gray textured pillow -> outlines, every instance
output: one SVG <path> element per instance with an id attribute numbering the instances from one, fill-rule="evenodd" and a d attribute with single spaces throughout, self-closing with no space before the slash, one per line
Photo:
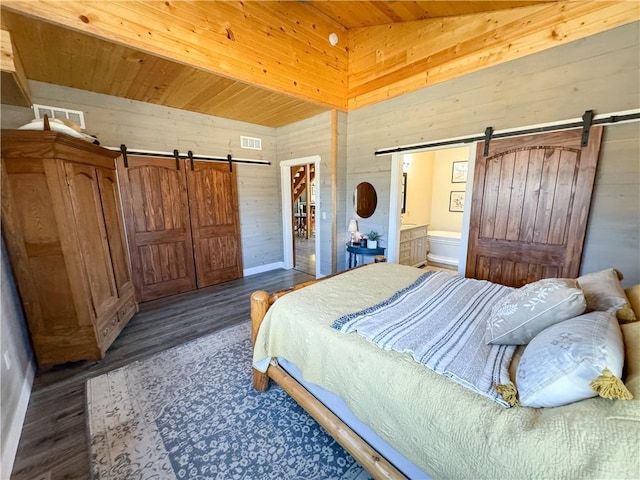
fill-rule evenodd
<path id="1" fill-rule="evenodd" d="M 579 287 L 583 290 L 587 304 L 588 310 L 603 311 L 614 311 L 619 321 L 624 322 L 632 322 L 637 320 L 635 314 L 621 285 L 622 274 L 616 270 L 612 268 L 601 271 L 590 273 L 580 276 L 577 280 Z"/>
<path id="2" fill-rule="evenodd" d="M 586 307 L 586 302 L 582 291 L 574 279 L 565 279 L 549 278 L 528 284 L 512 292 L 495 304 L 488 322 L 485 339 L 489 344 L 526 344 L 545 328 L 583 313 Z"/>
<path id="3" fill-rule="evenodd" d="M 607 370 L 618 380 L 623 370 L 624 358 L 624 346 L 620 328 L 613 312 L 591 312 L 549 327 L 534 338 L 524 350 L 517 369 L 516 382 L 521 405 L 532 407 L 554 407 L 597 396 L 597 392 L 590 384 Z M 630 398 L 620 395 L 616 395 L 608 398 Z M 626 389 L 621 386 L 623 394 Z"/>

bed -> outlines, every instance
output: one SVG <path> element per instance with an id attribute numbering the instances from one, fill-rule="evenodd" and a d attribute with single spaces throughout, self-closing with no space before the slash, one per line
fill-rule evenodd
<path id="1" fill-rule="evenodd" d="M 288 291 L 272 295 L 256 291 L 251 298 L 254 348 L 254 385 L 257 390 L 267 389 L 269 379 L 276 381 L 299 403 L 376 478 L 640 478 L 640 466 L 637 453 L 640 438 L 640 321 L 621 326 L 627 350 L 625 384 L 635 398 L 627 402 L 597 397 L 554 408 L 505 407 L 417 363 L 409 354 L 381 349 L 360 335 L 341 333 L 331 326 L 337 319 L 388 299 L 424 274 L 424 270 L 388 263 L 363 266 L 320 281 L 302 284 Z M 327 392 L 330 400 L 319 401 Z M 341 407 L 334 407 L 336 398 Z"/>

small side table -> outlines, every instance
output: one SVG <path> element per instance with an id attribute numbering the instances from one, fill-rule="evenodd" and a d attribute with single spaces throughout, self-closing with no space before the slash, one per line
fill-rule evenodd
<path id="1" fill-rule="evenodd" d="M 357 255 L 367 255 L 369 256 L 384 255 L 385 250 L 386 249 L 382 247 L 378 248 L 369 248 L 351 245 L 347 242 L 346 247 L 349 254 L 349 268 L 357 267 Z"/>

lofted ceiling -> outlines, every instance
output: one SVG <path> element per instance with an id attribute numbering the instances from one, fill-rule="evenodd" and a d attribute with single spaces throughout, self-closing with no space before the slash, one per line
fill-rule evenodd
<path id="1" fill-rule="evenodd" d="M 302 1 L 298 2 L 220 1 L 122 1 L 100 2 L 82 0 L 71 2 L 2 0 L 2 29 L 8 31 L 28 79 L 274 127 L 282 126 L 333 109 L 347 111 L 410 92 L 420 88 L 639 19 L 632 2 L 483 1 Z M 332 47 L 327 40 L 330 33 L 338 34 L 338 44 Z"/>
<path id="2" fill-rule="evenodd" d="M 495 1 L 444 1 L 440 0 L 414 1 L 345 1 L 311 0 L 307 2 L 316 10 L 327 16 L 347 29 L 361 28 L 395 23 L 482 13 L 515 8 L 553 2 L 558 0 L 505 1 L 501 0 Z"/>

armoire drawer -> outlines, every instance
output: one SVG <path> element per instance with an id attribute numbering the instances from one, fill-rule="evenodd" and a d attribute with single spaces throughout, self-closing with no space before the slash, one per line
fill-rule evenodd
<path id="1" fill-rule="evenodd" d="M 137 307 L 132 290 L 127 298 L 121 299 L 118 304 L 114 307 L 113 311 L 98 318 L 96 322 L 96 331 L 98 340 L 98 344 L 103 354 L 115 339 L 134 314 L 136 313 Z"/>
<path id="2" fill-rule="evenodd" d="M 98 338 L 98 342 L 100 345 L 104 345 L 106 340 L 112 337 L 115 330 L 119 331 L 117 328 L 120 322 L 117 312 L 114 312 L 109 315 L 104 315 L 100 318 L 98 320 L 96 324 L 96 330 Z"/>
<path id="3" fill-rule="evenodd" d="M 120 321 L 126 322 L 136 313 L 137 309 L 137 305 L 133 296 L 130 296 L 118 310 L 118 317 Z"/>

